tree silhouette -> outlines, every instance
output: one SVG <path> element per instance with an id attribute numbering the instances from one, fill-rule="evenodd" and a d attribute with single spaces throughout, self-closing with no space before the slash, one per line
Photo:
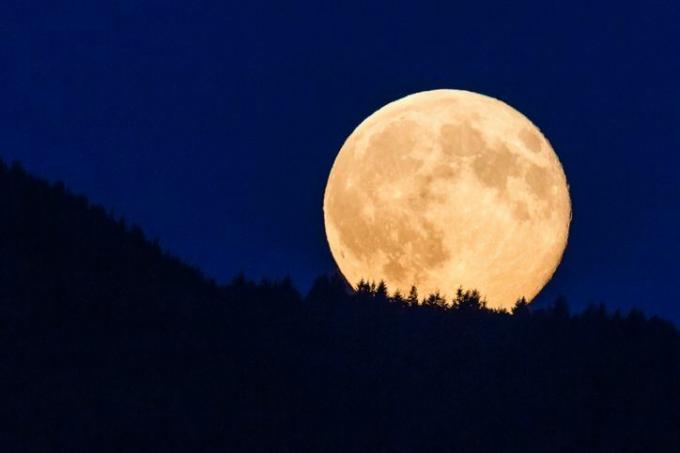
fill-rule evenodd
<path id="1" fill-rule="evenodd" d="M 419 300 L 417 288 L 415 286 L 411 286 L 411 288 L 408 295 L 406 300 L 409 306 L 410 306 L 414 307 L 419 305 Z"/>
<path id="2" fill-rule="evenodd" d="M 570 317 L 570 312 L 567 300 L 563 296 L 559 296 L 556 300 L 551 309 L 551 313 L 555 318 L 562 319 L 566 319 Z"/>
<path id="3" fill-rule="evenodd" d="M 396 290 L 393 296 L 392 297 L 392 302 L 399 306 L 404 306 L 406 305 L 406 301 L 403 296 L 399 290 Z"/>
<path id="4" fill-rule="evenodd" d="M 512 314 L 519 317 L 519 316 L 523 317 L 529 315 L 531 311 L 530 310 L 529 304 L 526 299 L 527 298 L 521 297 L 523 298 L 518 299 L 511 311 Z"/>
<path id="5" fill-rule="evenodd" d="M 385 282 L 381 280 L 375 288 L 374 293 L 374 298 L 377 303 L 382 304 L 387 303 L 388 299 L 388 290 Z"/>
<path id="6" fill-rule="evenodd" d="M 435 292 L 424 299 L 423 306 L 428 308 L 445 309 L 447 308 L 447 304 L 446 300 L 439 292 Z"/>
<path id="7" fill-rule="evenodd" d="M 343 282 L 336 276 L 322 275 L 316 278 L 306 297 L 306 301 L 313 304 L 337 304 L 347 295 L 347 291 Z"/>
<path id="8" fill-rule="evenodd" d="M 458 288 L 452 303 L 452 307 L 457 311 L 469 313 L 478 312 L 486 308 L 486 301 L 481 298 L 481 296 L 477 290 L 469 290 L 463 291 L 463 288 Z"/>

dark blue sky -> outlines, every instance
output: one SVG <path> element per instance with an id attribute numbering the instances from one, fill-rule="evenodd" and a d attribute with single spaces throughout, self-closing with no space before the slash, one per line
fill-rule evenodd
<path id="1" fill-rule="evenodd" d="M 316 275 L 334 268 L 323 231 L 322 196 L 329 169 L 344 139 L 363 118 L 386 103 L 412 92 L 445 87 L 473 90 L 502 99 L 531 118 L 546 134 L 560 157 L 571 186 L 575 215 L 565 259 L 543 297 L 564 293 L 575 307 L 594 300 L 625 309 L 634 306 L 680 321 L 678 297 L 680 242 L 680 87 L 680 8 L 677 1 L 589 2 L 577 7 L 573 2 L 354 2 L 320 1 L 298 3 L 150 0 L 1 2 L 0 9 L 0 157 L 22 162 L 31 172 L 66 184 L 143 226 L 167 248 L 223 282 L 242 269 L 250 277 L 291 275 L 304 290 Z"/>

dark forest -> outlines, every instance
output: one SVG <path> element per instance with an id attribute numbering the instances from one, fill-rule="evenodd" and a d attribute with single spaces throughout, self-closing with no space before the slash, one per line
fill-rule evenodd
<path id="1" fill-rule="evenodd" d="M 460 289 L 452 302 L 435 295 L 393 294 L 382 283 L 361 283 L 354 292 L 339 275 L 320 276 L 306 296 L 299 293 L 290 280 L 253 282 L 241 275 L 222 286 L 166 252 L 138 227 L 56 184 L 32 177 L 19 166 L 0 163 L 0 441 L 3 451 L 405 451 L 680 452 L 680 334 L 670 322 L 637 311 L 613 312 L 598 304 L 573 314 L 564 298 L 541 310 L 520 300 L 511 312 L 488 310 L 476 292 Z"/>

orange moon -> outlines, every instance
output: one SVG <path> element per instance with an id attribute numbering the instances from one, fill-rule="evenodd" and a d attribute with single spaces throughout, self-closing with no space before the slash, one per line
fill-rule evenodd
<path id="1" fill-rule="evenodd" d="M 390 291 L 407 293 L 414 284 L 422 297 L 437 291 L 450 298 L 458 287 L 479 290 L 491 308 L 511 308 L 519 297 L 533 299 L 554 274 L 566 247 L 571 219 L 571 203 L 565 174 L 556 154 L 548 141 L 532 122 L 510 106 L 496 99 L 468 91 L 444 89 L 417 93 L 387 104 L 364 120 L 345 141 L 331 169 L 324 196 L 324 219 L 327 238 L 333 256 L 341 272 L 354 287 L 360 280 L 385 281 Z"/>

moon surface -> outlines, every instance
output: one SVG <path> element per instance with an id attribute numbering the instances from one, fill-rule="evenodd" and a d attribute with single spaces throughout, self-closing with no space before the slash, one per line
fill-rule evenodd
<path id="1" fill-rule="evenodd" d="M 491 308 L 511 308 L 520 296 L 532 300 L 547 283 L 557 268 L 566 246 L 571 218 L 571 203 L 566 178 L 558 158 L 548 141 L 531 121 L 510 106 L 496 99 L 472 92 L 446 89 L 416 93 L 386 105 L 365 119 L 347 138 L 332 167 L 324 197 L 324 218 L 327 237 L 333 257 L 344 276 L 354 287 L 360 280 L 385 281 L 390 291 L 406 294 L 414 284 L 422 297 L 436 291 L 450 299 L 458 287 L 479 290 Z"/>

